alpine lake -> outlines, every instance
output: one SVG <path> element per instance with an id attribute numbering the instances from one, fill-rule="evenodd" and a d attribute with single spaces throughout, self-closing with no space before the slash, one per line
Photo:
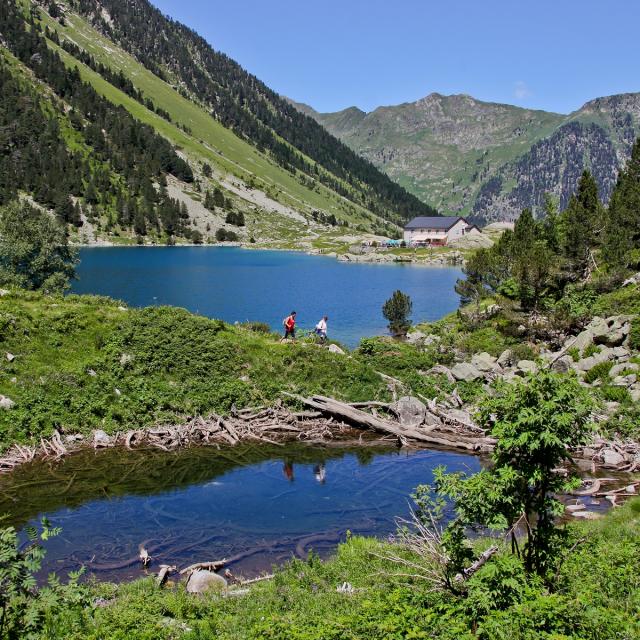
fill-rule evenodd
<path id="1" fill-rule="evenodd" d="M 52 570 L 63 576 L 84 567 L 85 575 L 104 580 L 129 580 L 145 574 L 137 555 L 142 544 L 152 557 L 150 573 L 161 563 L 179 566 L 225 558 L 235 574 L 251 576 L 294 557 L 305 558 L 311 550 L 325 557 L 348 535 L 392 536 L 397 527 L 396 518 L 409 515 L 410 496 L 418 485 L 431 482 L 433 469 L 442 464 L 452 471 L 478 472 L 482 461 L 477 457 L 444 451 L 421 449 L 404 450 L 363 440 L 358 446 L 270 445 L 239 445 L 229 449 L 191 448 L 169 453 L 155 450 L 87 450 L 57 462 L 33 462 L 0 479 L 0 513 L 10 514 L 4 523 L 22 530 L 45 517 L 62 532 L 48 541 L 41 580 Z M 459 302 L 453 288 L 461 270 L 408 265 L 344 264 L 333 259 L 297 253 L 206 247 L 125 248 L 83 248 L 73 293 L 109 295 L 132 306 L 173 305 L 229 322 L 260 321 L 279 331 L 283 317 L 295 308 L 300 327 L 311 329 L 321 316 L 329 315 L 329 336 L 353 348 L 362 337 L 386 333 L 381 306 L 397 288 L 412 296 L 414 319 L 435 320 L 456 309 Z"/>

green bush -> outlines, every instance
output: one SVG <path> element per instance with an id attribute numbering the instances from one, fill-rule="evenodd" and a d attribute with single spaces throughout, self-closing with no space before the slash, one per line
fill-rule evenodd
<path id="1" fill-rule="evenodd" d="M 632 350 L 636 351 L 640 351 L 640 318 L 637 317 L 632 320 L 630 332 L 629 337 L 629 346 Z"/>
<path id="2" fill-rule="evenodd" d="M 606 361 L 596 365 L 586 372 L 585 377 L 585 381 L 590 384 L 598 380 L 605 382 L 609 380 L 609 373 L 614 363 L 610 361 Z"/>
<path id="3" fill-rule="evenodd" d="M 537 358 L 537 354 L 534 348 L 530 344 L 526 343 L 521 343 L 510 346 L 513 356 L 513 357 L 516 362 L 522 360 L 534 360 Z"/>
<path id="4" fill-rule="evenodd" d="M 588 344 L 583 351 L 583 358 L 587 358 L 592 356 L 598 353 L 600 353 L 601 349 L 602 348 L 598 346 L 593 343 Z"/>

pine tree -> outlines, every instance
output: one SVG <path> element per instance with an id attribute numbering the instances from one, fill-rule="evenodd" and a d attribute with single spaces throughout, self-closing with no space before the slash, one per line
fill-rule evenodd
<path id="1" fill-rule="evenodd" d="M 608 264 L 615 267 L 630 268 L 640 266 L 640 137 L 633 146 L 631 157 L 626 167 L 620 174 L 609 204 L 606 227 L 604 237 L 604 255 Z"/>
<path id="2" fill-rule="evenodd" d="M 410 326 L 409 318 L 412 311 L 412 302 L 409 296 L 405 294 L 400 290 L 396 290 L 390 299 L 385 302 L 382 309 L 384 317 L 389 321 L 389 329 L 394 336 L 405 336 Z"/>
<path id="3" fill-rule="evenodd" d="M 564 229 L 563 250 L 570 271 L 574 277 L 580 278 L 588 275 L 596 265 L 593 252 L 598 242 L 600 234 L 600 228 L 603 222 L 603 209 L 598 197 L 597 183 L 589 171 L 585 170 L 580 179 L 576 193 L 571 198 L 569 204 L 563 216 Z"/>

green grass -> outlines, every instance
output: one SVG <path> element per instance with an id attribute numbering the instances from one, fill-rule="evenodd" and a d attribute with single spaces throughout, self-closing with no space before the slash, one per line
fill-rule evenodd
<path id="1" fill-rule="evenodd" d="M 278 336 L 261 334 L 208 319 L 174 307 L 120 310 L 117 302 L 104 298 L 77 296 L 53 298 L 33 294 L 17 293 L 0 298 L 0 350 L 16 354 L 13 363 L 3 357 L 0 366 L 0 393 L 17 402 L 13 410 L 0 412 L 0 447 L 4 449 L 13 442 L 30 442 L 57 429 L 70 433 L 102 428 L 109 432 L 182 419 L 190 415 L 228 411 L 234 403 L 237 407 L 274 402 L 285 391 L 307 394 L 321 393 L 351 400 L 388 399 L 387 386 L 368 363 L 334 354 L 308 343 L 280 344 Z"/>

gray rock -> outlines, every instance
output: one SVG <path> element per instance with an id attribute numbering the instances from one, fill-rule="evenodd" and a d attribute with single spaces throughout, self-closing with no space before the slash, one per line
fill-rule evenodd
<path id="1" fill-rule="evenodd" d="M 595 520 L 601 518 L 601 514 L 592 511 L 580 510 L 581 511 L 576 511 L 571 514 L 574 517 L 590 520 Z"/>
<path id="2" fill-rule="evenodd" d="M 485 352 L 481 352 L 483 353 L 475 354 L 472 358 L 471 363 L 474 367 L 480 371 L 485 372 L 490 372 L 494 370 L 496 366 L 498 359 Z"/>
<path id="3" fill-rule="evenodd" d="M 0 297 L 3 297 L 10 294 L 10 291 L 5 289 L 0 289 Z"/>
<path id="4" fill-rule="evenodd" d="M 561 373 L 567 373 L 572 367 L 573 363 L 573 359 L 568 355 L 564 355 L 552 362 L 551 368 L 553 371 Z"/>
<path id="5" fill-rule="evenodd" d="M 586 329 L 583 331 L 574 338 L 569 338 L 565 344 L 565 348 L 573 348 L 578 349 L 579 352 L 582 353 L 586 347 L 590 345 L 593 341 L 593 333 L 588 329 Z"/>
<path id="6" fill-rule="evenodd" d="M 622 285 L 624 287 L 637 284 L 640 284 L 640 273 L 638 273 L 624 281 Z"/>
<path id="7" fill-rule="evenodd" d="M 446 366 L 438 364 L 440 365 L 436 365 L 426 372 L 427 375 L 433 374 L 434 375 L 444 375 L 450 383 L 454 384 L 456 380 L 451 371 Z"/>
<path id="8" fill-rule="evenodd" d="M 528 360 L 520 360 L 517 364 L 517 370 L 523 374 L 532 373 L 536 373 L 538 370 L 538 366 L 534 361 Z"/>
<path id="9" fill-rule="evenodd" d="M 587 325 L 586 330 L 590 332 L 592 336 L 593 341 L 596 342 L 601 338 L 607 335 L 610 331 L 610 325 L 608 321 L 600 317 L 597 316 L 592 319 L 592 321 Z"/>
<path id="10" fill-rule="evenodd" d="M 604 348 L 603 352 L 610 354 L 610 359 L 614 359 L 620 362 L 626 362 L 630 359 L 631 355 L 630 351 L 624 347 L 619 346 L 612 349 Z"/>
<path id="11" fill-rule="evenodd" d="M 125 366 L 129 364 L 133 361 L 133 356 L 129 355 L 131 354 L 124 353 L 120 355 L 120 360 L 119 358 L 120 365 Z"/>
<path id="12" fill-rule="evenodd" d="M 93 433 L 93 439 L 94 445 L 99 446 L 107 446 L 111 443 L 110 438 L 106 432 L 102 430 L 95 430 Z"/>
<path id="13" fill-rule="evenodd" d="M 8 410 L 12 409 L 15 405 L 14 401 L 8 397 L 1 395 L 0 396 L 0 409 L 4 410 Z"/>
<path id="14" fill-rule="evenodd" d="M 418 344 L 424 341 L 426 337 L 425 333 L 418 331 L 413 332 L 409 332 L 406 337 L 406 341 L 410 344 Z"/>
<path id="15" fill-rule="evenodd" d="M 604 449 L 602 452 L 603 461 L 604 465 L 617 467 L 625 462 L 625 458 L 623 455 L 612 449 Z"/>
<path id="16" fill-rule="evenodd" d="M 330 344 L 328 348 L 329 352 L 336 354 L 343 355 L 345 355 L 345 351 L 338 346 L 334 344 Z"/>
<path id="17" fill-rule="evenodd" d="M 471 363 L 458 363 L 451 369 L 451 373 L 456 380 L 471 381 L 476 380 L 483 377 L 483 374 L 474 366 Z"/>
<path id="18" fill-rule="evenodd" d="M 581 503 L 577 503 L 579 504 L 566 505 L 565 508 L 569 513 L 574 513 L 578 511 L 581 511 L 586 509 L 586 505 Z"/>
<path id="19" fill-rule="evenodd" d="M 97 374 L 94 369 L 89 369 L 87 372 L 87 374 L 91 377 L 96 377 L 97 375 Z"/>
<path id="20" fill-rule="evenodd" d="M 221 576 L 213 572 L 205 570 L 200 570 L 192 572 L 187 582 L 186 589 L 188 593 L 192 593 L 201 594 L 213 589 L 219 591 L 225 590 L 227 587 L 227 581 Z"/>
<path id="21" fill-rule="evenodd" d="M 629 393 L 631 398 L 633 402 L 640 402 L 640 387 L 635 387 L 631 389 L 630 388 Z"/>
<path id="22" fill-rule="evenodd" d="M 620 375 L 626 371 L 638 371 L 640 368 L 636 363 L 621 363 L 613 366 L 609 373 L 610 377 L 614 378 Z"/>
<path id="23" fill-rule="evenodd" d="M 501 368 L 506 368 L 514 363 L 514 359 L 512 350 L 507 349 L 500 355 L 496 362 Z"/>
<path id="24" fill-rule="evenodd" d="M 392 410 L 397 414 L 400 424 L 404 426 L 413 427 L 417 426 L 423 423 L 427 412 L 425 404 L 415 397 L 409 396 L 401 397 L 401 398 L 391 405 Z"/>
<path id="25" fill-rule="evenodd" d="M 588 371 L 597 365 L 608 361 L 613 358 L 612 350 L 604 348 L 600 353 L 597 353 L 592 356 L 583 359 L 574 365 L 575 368 L 581 371 Z"/>
<path id="26" fill-rule="evenodd" d="M 7 352 L 6 354 L 6 358 L 8 362 L 12 362 L 14 361 L 16 357 L 14 354 Z"/>

